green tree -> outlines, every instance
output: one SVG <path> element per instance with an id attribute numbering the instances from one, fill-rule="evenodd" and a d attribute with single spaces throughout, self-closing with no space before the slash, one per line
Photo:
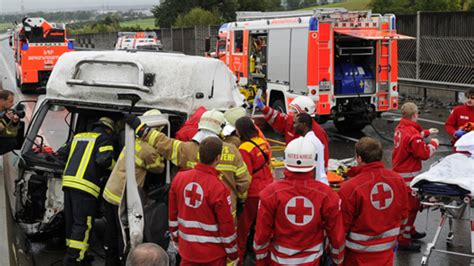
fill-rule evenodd
<path id="1" fill-rule="evenodd" d="M 211 12 L 198 7 L 192 9 L 187 13 L 184 15 L 179 15 L 174 24 L 174 26 L 179 27 L 201 26 L 214 25 L 218 24 L 221 22 L 219 17 Z"/>

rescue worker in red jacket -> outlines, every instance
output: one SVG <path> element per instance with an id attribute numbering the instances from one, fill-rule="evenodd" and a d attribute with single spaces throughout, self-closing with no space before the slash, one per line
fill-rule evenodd
<path id="1" fill-rule="evenodd" d="M 259 198 L 259 193 L 273 181 L 273 178 L 270 167 L 270 160 L 271 156 L 267 146 L 267 142 L 258 135 L 258 131 L 251 118 L 245 116 L 238 119 L 235 123 L 237 134 L 242 142 L 243 143 L 239 146 L 239 150 L 251 176 L 251 183 L 250 183 L 243 211 L 238 218 L 238 226 L 237 231 L 240 256 L 240 261 L 242 264 L 246 251 L 247 240 L 251 227 L 255 222 L 257 214 Z"/>
<path id="2" fill-rule="evenodd" d="M 219 163 L 223 144 L 219 138 L 213 137 L 207 137 L 201 143 L 199 150 L 200 162 L 192 169 L 179 172 L 172 182 L 169 195 L 169 227 L 171 238 L 181 257 L 181 265 L 221 265 L 225 266 L 227 261 L 236 264 L 238 260 L 238 250 L 234 220 L 231 209 L 231 199 L 230 192 L 222 180 L 222 174 L 215 167 Z"/>
<path id="3" fill-rule="evenodd" d="M 469 122 L 474 123 L 474 88 L 471 88 L 466 91 L 465 95 L 466 97 L 466 101 L 464 105 L 458 106 L 455 107 L 448 118 L 445 124 L 445 129 L 448 134 L 452 137 L 452 141 L 453 145 L 461 136 L 468 132 L 462 128 Z"/>
<path id="4" fill-rule="evenodd" d="M 348 174 L 351 178 L 342 185 L 339 193 L 342 203 L 342 212 L 346 236 L 346 248 L 344 265 L 369 265 L 378 266 L 393 265 L 394 255 L 394 250 L 402 222 L 408 216 L 407 199 L 407 189 L 402 178 L 396 173 L 385 168 L 382 159 L 383 150 L 380 142 L 371 138 L 365 137 L 356 142 L 355 149 L 358 166 L 351 168 Z"/>
<path id="5" fill-rule="evenodd" d="M 273 129 L 285 135 L 285 142 L 288 143 L 301 135 L 295 134 L 294 121 L 295 114 L 302 113 L 307 113 L 313 116 L 316 111 L 316 106 L 314 101 L 310 98 L 306 96 L 297 96 L 290 104 L 288 114 L 283 113 L 264 105 L 262 101 L 258 98 L 255 101 L 256 106 L 263 112 L 264 118 L 270 125 Z M 312 128 L 317 138 L 321 141 L 324 146 L 324 155 L 325 167 L 328 167 L 329 153 L 329 143 L 327 134 L 321 126 L 315 121 L 313 121 Z"/>
<path id="6" fill-rule="evenodd" d="M 420 204 L 418 198 L 412 195 L 409 185 L 415 176 L 419 174 L 422 169 L 422 161 L 428 159 L 433 156 L 439 145 L 439 141 L 435 138 L 431 139 L 427 145 L 423 138 L 427 138 L 432 134 L 439 132 L 434 128 L 425 131 L 417 122 L 418 116 L 418 108 L 414 103 L 408 102 L 401 106 L 402 118 L 395 129 L 394 140 L 394 149 L 392 155 L 392 169 L 403 177 L 407 187 L 408 187 L 409 211 L 407 223 L 403 225 L 402 231 L 399 237 L 399 249 L 403 250 L 420 251 L 420 244 L 412 243 L 412 239 L 420 239 L 426 236 L 426 233 L 416 232 L 414 225 L 417 213 L 420 208 Z"/>
<path id="7" fill-rule="evenodd" d="M 335 264 L 341 264 L 344 258 L 344 247 L 345 239 L 342 216 L 340 208 L 340 198 L 330 187 L 314 179 L 315 155 L 315 147 L 301 136 L 288 144 L 285 150 L 285 179 L 269 184 L 260 194 L 260 200 L 254 240 L 254 248 L 258 265 L 319 265 L 320 258 L 324 250 L 325 232 L 329 239 L 330 247 L 330 254 Z"/>

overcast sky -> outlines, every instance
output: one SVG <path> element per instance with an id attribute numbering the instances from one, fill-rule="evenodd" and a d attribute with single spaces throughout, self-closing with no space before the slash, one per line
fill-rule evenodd
<path id="1" fill-rule="evenodd" d="M 93 7 L 97 7 L 97 10 L 102 9 L 102 6 L 125 5 L 135 6 L 138 5 L 155 5 L 159 3 L 159 0 L 22 0 L 26 11 L 53 11 L 56 9 L 64 10 L 65 9 L 71 10 L 72 9 L 77 9 Z M 20 12 L 21 8 L 21 0 L 0 0 L 0 13 Z"/>

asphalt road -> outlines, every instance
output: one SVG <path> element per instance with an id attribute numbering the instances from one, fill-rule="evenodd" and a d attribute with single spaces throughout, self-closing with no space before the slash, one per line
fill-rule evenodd
<path id="1" fill-rule="evenodd" d="M 384 147 L 384 161 L 387 167 L 391 167 L 391 158 L 392 144 L 382 138 L 391 139 L 397 122 L 379 119 L 373 123 L 374 127 L 368 127 L 360 133 L 349 136 L 340 135 L 330 121 L 323 125 L 330 137 L 330 157 L 336 159 L 353 158 L 355 141 L 363 136 L 369 136 L 381 139 Z M 11 242 L 15 243 L 15 254 L 27 253 L 31 256 L 21 256 L 21 265 L 60 265 L 64 251 L 62 239 L 43 239 L 35 242 L 24 239 L 20 231 L 13 225 Z M 0 41 L 0 75 L 4 88 L 14 91 L 17 96 L 17 100 L 33 100 L 37 98 L 35 94 L 24 95 L 16 88 L 14 79 L 15 69 L 12 54 L 7 41 Z M 41 134 L 45 136 L 48 144 L 56 150 L 63 142 L 66 132 L 62 131 L 65 112 L 58 112 L 51 116 Z M 417 218 L 416 225 L 419 231 L 426 231 L 429 235 L 421 241 L 423 251 L 427 244 L 433 237 L 440 220 L 440 214 L 438 210 L 429 211 L 425 210 Z M 440 130 L 439 138 L 442 143 L 449 144 L 449 138 L 443 129 L 442 125 L 449 113 L 448 109 L 442 108 L 432 108 L 429 113 L 422 113 L 421 117 L 426 120 L 420 123 L 426 128 L 435 127 Z M 470 252 L 470 227 L 467 221 L 454 221 L 455 237 L 452 245 L 448 250 L 455 252 Z M 433 253 L 430 258 L 429 265 L 469 265 L 474 263 L 470 258 L 438 253 Z M 396 255 L 395 265 L 403 266 L 420 264 L 422 253 L 412 253 L 399 251 Z M 429 165 L 451 153 L 451 147 L 441 146 L 435 156 L 423 164 L 424 170 L 428 169 Z M 92 249 L 97 259 L 93 265 L 102 265 L 103 261 L 100 257 L 104 255 L 97 240 Z M 446 245 L 447 227 L 441 234 L 436 248 L 445 249 Z M 27 103 L 27 123 L 31 116 L 31 112 L 35 107 L 34 103 Z M 279 138 L 270 129 L 265 132 L 271 137 Z M 397 114 L 393 113 L 391 118 L 398 118 Z M 374 217 L 374 219 L 382 219 L 382 217 Z M 97 231 L 101 231 L 100 224 Z M 0 193 L 3 193 L 3 188 Z"/>

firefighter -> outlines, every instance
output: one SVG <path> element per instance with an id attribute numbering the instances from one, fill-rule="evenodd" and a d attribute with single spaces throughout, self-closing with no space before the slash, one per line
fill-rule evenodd
<path id="1" fill-rule="evenodd" d="M 412 243 L 412 239 L 420 239 L 426 236 L 426 233 L 416 232 L 414 224 L 418 210 L 420 209 L 420 204 L 418 198 L 412 195 L 409 185 L 415 176 L 418 175 L 422 168 L 422 161 L 431 158 L 439 146 L 439 141 L 435 138 L 431 139 L 427 145 L 423 138 L 427 138 L 432 134 L 439 132 L 434 128 L 425 131 L 417 122 L 418 116 L 418 107 L 413 103 L 409 102 L 402 105 L 401 110 L 402 114 L 402 118 L 396 128 L 394 136 L 394 149 L 392 155 L 392 169 L 403 177 L 407 187 L 409 211 L 407 223 L 403 225 L 402 231 L 399 237 L 399 249 L 403 250 L 416 251 L 420 251 L 420 244 Z"/>
<path id="2" fill-rule="evenodd" d="M 246 116 L 240 118 L 235 122 L 237 133 L 242 143 L 239 147 L 239 150 L 251 176 L 251 182 L 249 186 L 247 198 L 243 207 L 243 211 L 238 218 L 238 226 L 237 230 L 240 261 L 242 264 L 246 251 L 247 240 L 250 230 L 256 219 L 259 199 L 259 193 L 273 181 L 273 178 L 270 167 L 270 161 L 271 157 L 266 141 L 258 135 L 258 131 L 252 119 Z"/>
<path id="3" fill-rule="evenodd" d="M 114 163 L 114 150 L 113 135 L 115 128 L 113 120 L 107 117 L 102 117 L 94 126 L 93 131 L 79 133 L 74 136 L 71 142 L 61 149 L 60 153 L 68 153 L 68 157 L 62 180 L 62 185 L 64 193 L 64 208 L 66 227 L 66 243 L 67 249 L 64 261 L 64 265 L 81 265 L 91 260 L 91 256 L 85 256 L 89 246 L 89 239 L 95 216 L 98 211 L 99 200 L 99 196 L 102 189 L 102 178 L 106 177 Z"/>
<path id="4" fill-rule="evenodd" d="M 335 264 L 341 264 L 344 258 L 344 246 L 345 238 L 339 196 L 328 186 L 314 180 L 315 154 L 315 148 L 309 141 L 300 136 L 288 144 L 285 150 L 285 176 L 284 180 L 272 183 L 261 192 L 254 241 L 254 248 L 258 265 L 319 265 L 319 261 L 325 247 L 324 243 L 325 235 L 329 238 L 330 248 L 330 254 Z"/>
<path id="5" fill-rule="evenodd" d="M 314 145 L 316 152 L 316 160 L 315 175 L 315 179 L 327 185 L 329 185 L 328 179 L 326 173 L 324 163 L 324 146 L 320 140 L 316 137 L 314 133 L 311 129 L 313 121 L 312 117 L 306 113 L 300 113 L 295 116 L 294 123 L 295 133 L 302 136 Z"/>
<path id="6" fill-rule="evenodd" d="M 350 179 L 342 184 L 339 194 L 342 202 L 342 212 L 346 236 L 346 248 L 344 265 L 366 265 L 370 266 L 393 265 L 394 255 L 394 250 L 402 222 L 408 216 L 407 200 L 407 189 L 402 178 L 396 173 L 385 168 L 382 159 L 383 152 L 381 143 L 377 140 L 367 137 L 359 139 L 355 146 L 356 158 L 358 166 L 352 167 L 348 173 Z"/>
<path id="7" fill-rule="evenodd" d="M 290 103 L 288 115 L 264 105 L 260 98 L 255 99 L 256 106 L 263 112 L 264 118 L 271 127 L 277 131 L 284 134 L 286 143 L 300 136 L 294 132 L 294 116 L 298 113 L 307 113 L 313 116 L 316 111 L 316 106 L 314 101 L 310 98 L 306 96 L 298 96 Z M 328 136 L 324 130 L 317 122 L 313 121 L 312 128 L 316 136 L 323 144 L 325 148 L 324 151 L 324 157 L 325 167 L 328 167 L 329 152 Z"/>
<path id="8" fill-rule="evenodd" d="M 466 98 L 466 102 L 460 106 L 456 106 L 452 111 L 445 124 L 445 129 L 448 134 L 452 137 L 452 142 L 453 144 L 462 136 L 467 132 L 464 127 L 467 123 L 474 123 L 474 88 L 469 88 L 465 94 Z"/>
<path id="9" fill-rule="evenodd" d="M 125 187 L 126 176 L 125 161 L 125 149 L 122 149 L 116 164 L 104 188 L 103 197 L 105 200 L 105 213 L 107 224 L 105 230 L 104 243 L 106 254 L 106 265 L 118 265 L 122 264 L 124 260 L 123 254 L 123 242 L 119 219 L 118 208 L 121 202 Z M 135 175 L 138 186 L 143 187 L 147 172 L 158 174 L 162 173 L 165 167 L 163 157 L 157 153 L 155 149 L 147 143 L 137 138 L 135 144 Z M 160 111 L 155 108 L 144 113 L 143 116 L 154 115 L 161 115 Z"/>
<path id="10" fill-rule="evenodd" d="M 236 264 L 238 260 L 238 250 L 234 220 L 231 209 L 231 198 L 229 190 L 224 183 L 222 174 L 215 168 L 221 161 L 220 156 L 224 146 L 220 138 L 206 137 L 198 148 L 201 163 L 197 163 L 194 169 L 186 170 L 178 173 L 172 182 L 169 195 L 169 229 L 172 241 L 181 256 L 181 265 L 221 265 L 225 266 L 227 261 Z"/>
<path id="11" fill-rule="evenodd" d="M 191 141 L 184 142 L 168 137 L 164 134 L 156 130 L 150 128 L 133 115 L 128 115 L 125 120 L 131 127 L 135 129 L 136 134 L 155 148 L 159 154 L 179 167 L 184 168 L 193 168 L 199 160 L 198 152 L 201 141 L 207 137 L 218 137 L 225 122 L 224 115 L 219 111 L 215 110 L 205 111 L 201 117 L 198 126 L 199 131 L 194 135 Z M 248 171 L 237 148 L 231 144 L 224 143 L 220 160 L 216 168 L 223 173 L 225 183 L 231 191 L 232 201 L 232 205 L 235 215 L 237 198 L 245 202 L 250 178 Z"/>

